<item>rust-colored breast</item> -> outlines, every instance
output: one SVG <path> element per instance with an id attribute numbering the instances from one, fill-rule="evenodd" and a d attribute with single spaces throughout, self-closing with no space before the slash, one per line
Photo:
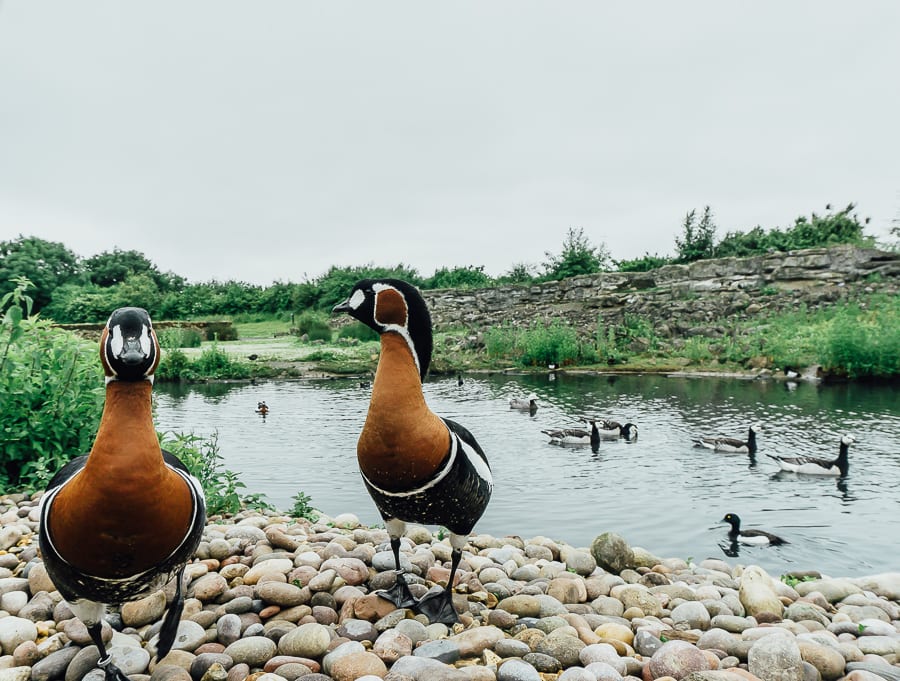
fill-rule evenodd
<path id="1" fill-rule="evenodd" d="M 191 492 L 182 478 L 167 467 L 150 477 L 130 475 L 113 467 L 97 470 L 115 482 L 112 489 L 100 487 L 94 479 L 94 471 L 84 470 L 56 496 L 49 517 L 49 535 L 57 550 L 64 559 L 82 571 L 97 577 L 120 578 L 152 568 L 171 554 L 182 542 L 192 521 L 193 509 Z"/>
<path id="2" fill-rule="evenodd" d="M 381 488 L 391 491 L 401 491 L 412 488 L 429 479 L 442 463 L 449 449 L 450 439 L 448 430 L 440 418 L 430 411 L 423 397 L 418 371 L 407 343 L 400 334 L 388 332 L 381 336 L 382 351 L 373 386 L 372 396 L 365 424 L 357 446 L 359 465 L 364 475 Z"/>
<path id="3" fill-rule="evenodd" d="M 99 430 L 85 467 L 58 492 L 48 513 L 48 533 L 57 550 L 64 559 L 88 574 L 100 577 L 126 577 L 152 567 L 165 558 L 182 542 L 192 521 L 193 504 L 191 491 L 184 479 L 166 466 L 161 453 L 152 420 L 150 396 L 151 386 L 148 381 L 128 382 L 114 381 L 107 386 L 107 398 Z"/>

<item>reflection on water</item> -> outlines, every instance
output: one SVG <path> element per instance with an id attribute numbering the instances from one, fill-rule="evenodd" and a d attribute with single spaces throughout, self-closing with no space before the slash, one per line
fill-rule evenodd
<path id="1" fill-rule="evenodd" d="M 850 576 L 900 569 L 900 554 L 878 546 L 900 533 L 900 501 L 896 492 L 900 471 L 900 401 L 895 387 L 851 385 L 821 386 L 802 382 L 788 390 L 783 382 L 626 376 L 556 375 L 470 375 L 460 385 L 456 376 L 429 380 L 424 389 L 433 411 L 462 423 L 474 434 L 490 459 L 495 481 L 494 499 L 475 530 L 496 535 L 544 536 L 586 547 L 596 535 L 609 530 L 661 556 L 719 557 L 743 563 L 758 563 L 773 573 L 790 569 L 819 569 L 829 574 Z M 298 490 L 309 494 L 314 505 L 331 515 L 351 511 L 369 524 L 381 521 L 359 478 L 354 448 L 364 420 L 371 388 L 356 379 L 248 384 L 156 385 L 156 420 L 158 429 L 217 436 L 226 467 L 238 472 L 250 492 L 262 492 L 279 508 L 290 508 Z M 589 446 L 551 446 L 541 429 L 582 426 L 578 419 L 587 414 L 639 426 L 638 441 L 604 440 L 594 453 Z M 858 440 L 850 449 L 850 472 L 845 479 L 806 477 L 783 472 L 763 453 L 837 456 L 840 435 L 850 433 Z M 762 527 L 784 536 L 791 543 L 777 547 L 733 546 L 718 519 L 728 512 L 739 513 L 747 528 Z M 762 422 L 758 455 L 724 454 L 693 448 L 690 437 L 709 435 L 744 437 L 751 422 Z M 532 392 L 539 396 L 537 414 L 509 410 L 508 401 Z M 255 412 L 258 401 L 266 401 L 270 409 L 265 419 Z"/>

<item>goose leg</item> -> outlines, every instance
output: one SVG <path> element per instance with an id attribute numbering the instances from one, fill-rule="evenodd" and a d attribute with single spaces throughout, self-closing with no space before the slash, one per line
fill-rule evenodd
<path id="1" fill-rule="evenodd" d="M 414 606 L 417 602 L 410 591 L 401 568 L 399 552 L 400 548 L 400 537 L 392 537 L 390 541 L 395 560 L 395 566 L 396 580 L 394 585 L 388 589 L 377 591 L 377 595 L 393 603 L 399 608 L 409 608 Z"/>
<path id="2" fill-rule="evenodd" d="M 183 586 L 183 577 L 186 566 L 182 566 L 178 571 L 176 575 L 176 589 L 174 598 L 167 612 L 160 630 L 157 648 L 157 660 L 160 660 L 168 654 L 174 642 L 184 605 Z"/>
<path id="3" fill-rule="evenodd" d="M 444 590 L 436 592 L 430 592 L 423 597 L 414 608 L 416 612 L 426 615 L 430 622 L 451 625 L 459 621 L 459 617 L 452 603 L 453 588 L 455 573 L 460 562 L 463 549 L 454 547 L 451 554 L 451 568 L 447 585 Z"/>
<path id="4" fill-rule="evenodd" d="M 129 681 L 128 677 L 124 675 L 112 661 L 111 657 L 107 651 L 101 635 L 101 621 L 88 626 L 88 632 L 91 638 L 98 650 L 100 657 L 98 665 L 104 672 L 106 681 Z"/>

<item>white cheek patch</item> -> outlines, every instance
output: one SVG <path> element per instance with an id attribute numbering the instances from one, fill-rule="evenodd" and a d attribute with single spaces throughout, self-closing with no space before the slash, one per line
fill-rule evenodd
<path id="1" fill-rule="evenodd" d="M 120 355 L 124 346 L 124 338 L 122 334 L 121 328 L 117 325 L 110 329 L 109 347 L 114 357 Z"/>
<path id="2" fill-rule="evenodd" d="M 142 326 L 142 330 L 140 338 L 140 345 L 141 349 L 145 356 L 149 356 L 151 351 L 152 343 L 149 332 L 149 329 L 146 325 Z"/>
<path id="3" fill-rule="evenodd" d="M 353 309 L 357 309 L 361 306 L 365 299 L 365 293 L 360 289 L 358 289 L 353 292 L 348 302 L 349 306 Z"/>

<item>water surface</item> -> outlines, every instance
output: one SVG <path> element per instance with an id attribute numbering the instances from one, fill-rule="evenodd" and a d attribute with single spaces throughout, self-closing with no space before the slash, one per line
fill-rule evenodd
<path id="1" fill-rule="evenodd" d="M 466 376 L 461 387 L 454 378 L 431 379 L 423 389 L 434 412 L 461 422 L 475 435 L 490 460 L 495 482 L 493 499 L 475 531 L 495 535 L 546 536 L 577 546 L 588 546 L 595 536 L 608 530 L 663 557 L 722 558 L 733 563 L 758 563 L 774 574 L 792 569 L 817 569 L 834 576 L 856 576 L 900 569 L 900 494 L 900 399 L 894 386 L 790 384 L 781 382 L 651 376 L 527 375 Z M 382 522 L 361 481 L 355 459 L 355 444 L 365 418 L 370 391 L 356 379 L 312 381 L 276 381 L 257 384 L 159 385 L 155 387 L 157 429 L 217 436 L 225 467 L 238 472 L 249 492 L 261 492 L 278 508 L 289 509 L 298 490 L 307 493 L 315 506 L 330 515 L 352 511 L 365 523 Z M 603 442 L 596 454 L 588 447 L 551 446 L 541 429 L 578 425 L 578 417 L 587 414 L 638 424 L 639 440 Z M 858 440 L 850 449 L 850 474 L 842 480 L 784 474 L 764 453 L 837 455 L 839 438 L 850 433 Z M 744 438 L 752 422 L 763 423 L 757 456 L 715 453 L 692 447 L 691 436 L 721 434 Z M 728 511 L 740 515 L 745 528 L 762 528 L 783 536 L 790 544 L 777 547 L 739 547 L 736 556 L 727 538 L 727 526 L 718 522 Z M 509 410 L 508 400 L 534 391 L 541 404 L 535 416 Z M 259 400 L 265 400 L 271 409 L 265 420 L 253 413 Z"/>

